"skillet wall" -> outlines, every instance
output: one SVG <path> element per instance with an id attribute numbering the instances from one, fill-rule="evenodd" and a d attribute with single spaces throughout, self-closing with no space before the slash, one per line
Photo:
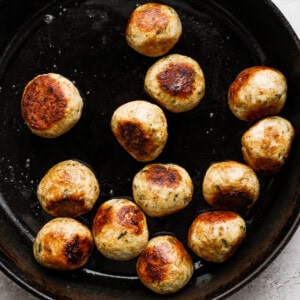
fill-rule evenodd
<path id="1" fill-rule="evenodd" d="M 288 116 L 295 126 L 297 135 L 289 163 L 277 179 L 280 182 L 288 182 L 278 189 L 277 197 L 273 201 L 274 205 L 267 216 L 263 216 L 264 220 L 258 223 L 262 225 L 257 232 L 256 236 L 251 236 L 250 241 L 247 245 L 247 249 L 243 248 L 233 265 L 226 264 L 222 270 L 222 274 L 215 276 L 213 281 L 208 277 L 196 282 L 186 290 L 174 296 L 174 298 L 188 297 L 195 298 L 199 295 L 199 287 L 204 287 L 200 294 L 210 297 L 215 294 L 227 293 L 236 284 L 240 284 L 256 267 L 265 266 L 266 257 L 273 256 L 279 251 L 273 249 L 279 249 L 286 243 L 295 227 L 295 223 L 299 222 L 299 193 L 300 171 L 290 166 L 299 164 L 300 151 L 299 146 L 300 115 L 296 100 L 300 98 L 300 88 L 296 85 L 300 80 L 300 48 L 295 36 L 292 39 L 284 20 L 278 21 L 279 16 L 273 11 L 269 1 L 224 1 L 218 0 L 219 4 L 234 15 L 253 35 L 264 50 L 269 61 L 285 73 L 289 82 L 289 107 L 282 113 Z M 80 294 L 81 286 L 81 281 L 76 272 L 72 275 L 72 285 L 61 275 L 49 272 L 43 272 L 37 268 L 31 259 L 22 259 L 28 256 L 28 243 L 20 233 L 8 235 L 3 233 L 11 232 L 12 225 L 9 218 L 1 210 L 1 237 L 2 243 L 13 247 L 1 251 L 10 252 L 9 258 L 1 258 L 3 266 L 13 266 L 6 272 L 12 272 L 11 276 L 16 276 L 38 290 L 44 287 L 54 298 L 58 291 L 62 298 L 69 298 L 71 289 L 73 294 Z M 3 49 L 12 36 L 28 18 L 48 1 L 0 1 L 0 10 L 5 9 L 7 18 L 0 20 L 2 40 L 0 46 Z M 128 283 L 121 281 L 115 289 L 114 282 L 107 279 L 106 284 L 102 289 L 103 295 L 114 297 L 132 298 L 131 292 L 127 290 Z M 91 276 L 89 283 L 85 281 L 85 287 L 90 293 L 89 297 L 99 297 L 99 291 L 93 291 L 93 277 Z M 143 290 L 139 290 L 140 286 L 132 281 L 131 287 L 135 292 L 135 296 L 151 296 Z M 30 278 L 23 278 L 23 272 L 31 274 Z M 20 242 L 24 244 L 24 248 L 19 247 Z M 274 36 L 269 32 L 275 32 Z"/>

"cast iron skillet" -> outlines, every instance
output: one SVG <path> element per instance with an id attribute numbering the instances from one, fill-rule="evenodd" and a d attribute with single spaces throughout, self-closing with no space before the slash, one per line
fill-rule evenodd
<path id="1" fill-rule="evenodd" d="M 0 223 L 1 269 L 23 287 L 39 297 L 47 299 L 147 299 L 159 297 L 142 286 L 135 274 L 135 260 L 127 262 L 114 262 L 104 258 L 95 250 L 89 262 L 83 269 L 69 273 L 62 273 L 46 270 L 36 263 L 32 254 L 32 243 L 37 232 L 50 218 L 41 208 L 36 197 L 36 187 L 40 179 L 51 166 L 60 161 L 72 158 L 86 162 L 93 168 L 101 184 L 101 194 L 94 210 L 78 219 L 89 226 L 100 203 L 112 197 L 131 196 L 131 182 L 134 175 L 144 164 L 137 162 L 121 148 L 112 135 L 109 124 L 112 113 L 118 106 L 130 100 L 141 99 L 151 100 L 143 92 L 143 81 L 146 70 L 157 59 L 144 57 L 136 53 L 125 44 L 124 31 L 130 12 L 143 1 L 130 0 L 40 1 L 2 0 L 0 4 L 0 45 L 1 49 L 0 72 L 0 142 Z M 180 164 L 188 170 L 194 182 L 195 190 L 193 201 L 186 209 L 172 216 L 156 219 L 148 219 L 151 236 L 166 233 L 174 234 L 187 246 L 187 230 L 193 219 L 201 212 L 211 210 L 202 197 L 201 186 L 204 173 L 212 162 L 231 159 L 242 161 L 240 141 L 241 135 L 252 123 L 237 120 L 228 110 L 226 97 L 228 86 L 242 69 L 254 65 L 268 65 L 279 69 L 286 75 L 289 87 L 287 104 L 281 114 L 292 122 L 296 130 L 296 136 L 288 162 L 278 175 L 267 177 L 260 176 L 261 188 L 260 198 L 253 208 L 238 212 L 246 219 L 248 232 L 246 240 L 230 260 L 222 264 L 211 264 L 197 258 L 191 253 L 195 267 L 195 273 L 188 286 L 169 298 L 185 299 L 225 297 L 247 282 L 268 265 L 289 240 L 299 223 L 300 146 L 299 141 L 300 119 L 299 101 L 300 97 L 300 48 L 299 41 L 287 22 L 270 1 L 199 0 L 189 1 L 172 0 L 166 2 L 177 10 L 182 20 L 184 32 L 180 42 L 171 52 L 189 55 L 199 62 L 206 76 L 207 92 L 201 104 L 190 112 L 178 114 L 166 113 L 169 126 L 169 138 L 167 146 L 156 162 L 172 162 Z M 50 140 L 40 138 L 31 134 L 21 118 L 20 101 L 24 85 L 36 75 L 48 72 L 57 72 L 73 80 L 80 90 L 85 102 L 83 117 L 71 131 L 61 137 Z"/>

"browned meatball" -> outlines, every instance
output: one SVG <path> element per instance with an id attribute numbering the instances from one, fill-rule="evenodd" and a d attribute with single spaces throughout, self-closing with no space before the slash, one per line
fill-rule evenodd
<path id="1" fill-rule="evenodd" d="M 152 57 L 160 56 L 166 54 L 178 41 L 182 33 L 182 27 L 180 19 L 175 10 L 170 6 L 157 3 L 146 3 L 146 4 L 138 6 L 132 13 L 129 19 L 126 30 L 126 38 L 128 45 L 141 54 Z"/>
<path id="2" fill-rule="evenodd" d="M 233 212 L 225 211 L 216 211 L 212 212 L 208 212 L 198 215 L 191 225 L 188 234 L 188 244 L 195 254 L 204 259 L 211 262 L 220 263 L 225 261 L 232 256 L 244 239 L 246 235 L 246 224 L 242 217 Z"/>
<path id="3" fill-rule="evenodd" d="M 43 209 L 51 215 L 59 217 L 75 217 L 83 214 L 91 210 L 98 198 L 100 191 L 99 184 L 93 172 L 84 164 L 74 160 L 68 160 L 59 163 L 50 168 L 41 180 L 38 186 L 37 195 Z"/>
<path id="4" fill-rule="evenodd" d="M 180 241 L 172 236 L 167 235 L 163 236 L 158 236 L 151 239 L 142 253 L 139 258 L 136 266 L 138 277 L 145 286 L 159 294 L 166 294 L 175 293 L 186 285 L 189 281 L 193 273 L 193 263 L 188 253 Z"/>
<path id="5" fill-rule="evenodd" d="M 204 199 L 211 205 L 218 208 L 222 209 L 237 210 L 235 209 L 247 208 L 253 205 L 256 201 L 258 199 L 260 187 L 259 181 L 254 171 L 247 165 L 234 161 L 222 161 L 224 162 L 213 163 L 208 169 L 204 177 L 202 187 Z"/>
<path id="6" fill-rule="evenodd" d="M 278 116 L 272 116 L 259 121 L 248 129 L 243 135 L 241 140 L 242 146 L 242 152 L 245 160 L 255 171 L 267 174 L 272 174 L 279 171 L 285 163 L 289 155 L 294 136 L 294 129 L 291 123 L 287 120 Z"/>
<path id="7" fill-rule="evenodd" d="M 177 113 L 188 111 L 196 107 L 202 99 L 205 93 L 205 79 L 202 70 L 197 62 L 193 59 L 187 56 L 176 54 L 172 54 L 159 60 L 151 66 L 147 72 L 145 79 L 144 87 L 149 96 L 156 101 L 160 105 L 170 111 Z"/>
<path id="8" fill-rule="evenodd" d="M 167 123 L 166 117 L 160 107 L 147 101 L 137 100 L 124 104 L 117 108 L 113 114 L 111 121 L 111 128 L 113 133 L 120 144 L 132 157 L 139 161 L 145 162 L 153 160 L 163 151 L 168 138 Z"/>
<path id="9" fill-rule="evenodd" d="M 72 128 L 79 120 L 81 116 L 83 104 L 83 101 L 77 89 L 71 81 L 61 75 L 53 73 L 38 75 L 27 84 L 24 90 L 21 105 L 22 115 L 28 126 L 33 133 L 42 137 L 49 138 L 54 138 L 63 134 Z"/>
<path id="10" fill-rule="evenodd" d="M 34 256 L 38 263 L 48 268 L 65 271 L 79 268 L 86 264 L 93 248 L 93 238 L 91 232 L 86 226 L 74 219 L 70 218 L 55 218 L 44 225 L 39 231 L 33 244 L 33 250 Z"/>
<path id="11" fill-rule="evenodd" d="M 285 76 L 280 71 L 276 69 L 264 66 L 255 66 L 244 70 L 239 74 L 230 86 L 228 93 L 228 101 L 229 107 L 234 115 L 238 118 L 246 121 L 257 120 L 261 118 L 279 113 L 285 104 L 287 92 L 287 84 Z"/>
<path id="12" fill-rule="evenodd" d="M 115 260 L 129 260 L 139 255 L 147 244 L 149 235 L 148 231 L 147 222 L 144 214 L 136 204 L 127 199 L 112 199 L 103 203 L 99 208 L 94 218 L 92 230 L 97 249 L 106 257 Z"/>
<path id="13" fill-rule="evenodd" d="M 188 205 L 192 199 L 193 193 L 193 183 L 187 171 L 183 168 L 175 164 L 151 164 L 146 166 L 136 174 L 133 180 L 133 197 L 135 201 L 143 210 L 146 214 L 152 217 L 160 217 L 174 213 L 182 209 Z"/>

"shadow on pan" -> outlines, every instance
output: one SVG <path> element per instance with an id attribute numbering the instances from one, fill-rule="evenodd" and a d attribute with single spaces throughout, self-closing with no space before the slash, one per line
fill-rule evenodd
<path id="1" fill-rule="evenodd" d="M 53 164 L 66 159 L 78 159 L 86 162 L 94 169 L 101 186 L 101 194 L 94 210 L 78 219 L 90 227 L 96 210 L 101 203 L 109 198 L 122 196 L 131 197 L 131 184 L 133 177 L 144 165 L 134 160 L 119 146 L 110 131 L 110 119 L 114 110 L 120 105 L 130 100 L 143 99 L 151 101 L 143 91 L 143 82 L 146 71 L 156 59 L 141 56 L 126 45 L 124 31 L 130 12 L 144 1 L 98 0 L 76 1 L 14 1 L 2 0 L 0 4 L 1 41 L 0 80 L 0 140 L 1 268 L 15 281 L 34 294 L 46 299 L 110 299 L 155 298 L 159 297 L 142 286 L 135 273 L 135 260 L 124 262 L 109 261 L 95 251 L 84 269 L 65 274 L 43 269 L 35 262 L 32 253 L 32 243 L 37 231 L 51 218 L 41 208 L 36 197 L 36 187 L 40 179 Z M 289 83 L 288 100 L 282 114 L 292 122 L 296 130 L 296 137 L 288 163 L 278 175 L 267 177 L 260 176 L 261 188 L 260 198 L 253 208 L 240 212 L 247 222 L 248 235 L 242 246 L 230 260 L 220 265 L 211 264 L 201 260 L 190 253 L 194 261 L 195 273 L 189 284 L 181 291 L 168 297 L 176 299 L 222 298 L 231 293 L 251 279 L 271 261 L 288 241 L 299 224 L 299 145 L 300 113 L 296 106 L 300 95 L 300 50 L 299 41 L 282 15 L 269 1 L 199 1 L 161 1 L 175 7 L 183 23 L 183 37 L 171 52 L 191 56 L 199 62 L 205 74 L 207 89 L 206 94 L 199 106 L 192 111 L 180 114 L 166 113 L 169 127 L 169 139 L 165 150 L 154 162 L 173 162 L 185 167 L 193 179 L 195 191 L 192 203 L 183 211 L 167 217 L 148 220 L 150 236 L 167 233 L 177 236 L 187 248 L 187 231 L 193 219 L 200 213 L 212 209 L 203 201 L 201 186 L 204 173 L 212 162 L 231 159 L 241 161 L 240 140 L 242 134 L 252 123 L 238 121 L 230 112 L 227 106 L 227 89 L 238 73 L 246 67 L 263 64 L 277 68 L 285 74 Z M 83 116 L 77 125 L 65 135 L 51 140 L 43 139 L 31 134 L 22 119 L 20 112 L 20 101 L 25 84 L 35 76 L 47 72 L 60 73 L 73 81 L 79 89 L 84 101 Z"/>

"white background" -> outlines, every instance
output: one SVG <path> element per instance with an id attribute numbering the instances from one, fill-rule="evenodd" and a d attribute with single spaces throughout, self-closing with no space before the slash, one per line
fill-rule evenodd
<path id="1" fill-rule="evenodd" d="M 272 262 L 270 266 L 246 286 L 230 297 L 229 300 L 238 300 L 242 299 L 249 300 L 296 300 L 300 299 L 300 230 L 299 228 L 290 242 L 277 258 Z M 15 300 L 19 299 L 26 300 L 36 300 L 36 298 L 29 294 L 13 282 L 3 274 L 0 272 L 0 300 Z M 278 7 L 289 21 L 296 33 L 300 36 L 300 0 L 272 0 Z"/>

